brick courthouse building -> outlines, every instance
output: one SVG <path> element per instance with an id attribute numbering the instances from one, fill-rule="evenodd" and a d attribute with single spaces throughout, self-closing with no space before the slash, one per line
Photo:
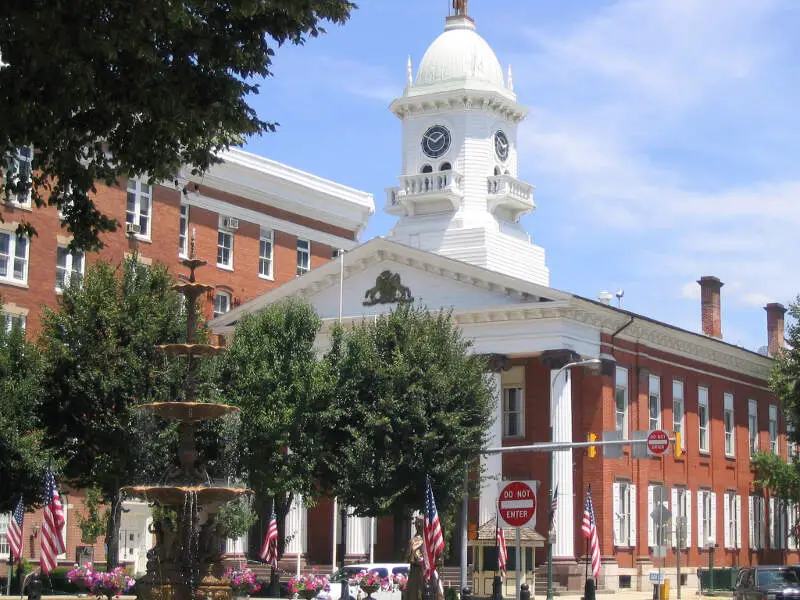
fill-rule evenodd
<path id="1" fill-rule="evenodd" d="M 552 478 L 544 454 L 520 453 L 483 457 L 489 480 L 469 509 L 470 524 L 479 528 L 494 517 L 498 482 L 504 479 L 540 480 L 539 507 L 546 506 L 549 490 L 558 485 L 557 536 L 553 550 L 557 583 L 582 590 L 586 546 L 579 527 L 587 485 L 592 487 L 602 553 L 601 588 L 646 588 L 648 572 L 657 564 L 653 550 L 663 535 L 667 546 L 666 571 L 675 587 L 675 523 L 685 523 L 685 546 L 681 559 L 686 584 L 696 585 L 695 568 L 708 565 L 711 552 L 716 566 L 800 561 L 793 538 L 786 534 L 796 520 L 795 507 L 784 507 L 755 487 L 749 461 L 753 449 L 767 449 L 786 457 L 792 451 L 780 405 L 768 388 L 771 358 L 726 342 L 722 335 L 720 280 L 701 277 L 701 332 L 688 331 L 610 306 L 608 293 L 596 301 L 551 288 L 543 249 L 533 244 L 518 217 L 535 209 L 532 186 L 518 179 L 517 126 L 527 113 L 514 94 L 510 68 L 507 75 L 470 17 L 460 14 L 446 18 L 445 30 L 428 48 L 415 75 L 410 63 L 405 91 L 389 107 L 403 127 L 401 185 L 387 190 L 385 210 L 399 218 L 387 239 L 373 239 L 302 277 L 288 282 L 214 320 L 210 326 L 219 333 L 231 334 L 239 317 L 287 296 L 303 296 L 313 303 L 325 323 L 318 345 L 323 350 L 340 309 L 345 325 L 391 309 L 391 304 L 364 305 L 365 292 L 379 290 L 378 282 L 397 275 L 415 299 L 431 308 L 448 307 L 476 352 L 506 356 L 506 369 L 492 373 L 497 405 L 496 420 L 489 426 L 492 445 L 521 445 L 550 440 L 550 426 L 555 441 L 585 441 L 590 432 L 616 431 L 628 438 L 636 431 L 662 428 L 683 433 L 685 455 L 635 461 L 627 448 L 621 458 L 589 458 L 585 450 L 554 453 Z M 302 560 L 330 566 L 337 542 L 331 503 L 322 502 L 310 510 L 298 503 L 289 514 L 286 531 L 296 533 Z M 400 540 L 393 540 L 391 523 L 351 518 L 345 543 L 347 560 L 389 559 Z M 556 373 L 571 358 L 613 357 L 617 363 L 611 376 L 576 368 Z M 767 305 L 769 352 L 776 353 L 784 341 L 783 306 Z M 676 517 L 662 530 L 650 516 L 660 502 Z M 474 591 L 486 596 L 486 579 L 474 575 Z M 546 520 L 540 512 L 537 530 L 545 536 Z M 531 580 L 534 567 L 528 564 L 522 578 Z M 340 308 L 340 268 L 344 275 Z M 471 554 L 473 568 L 482 564 Z"/>
<path id="2" fill-rule="evenodd" d="M 100 259 L 117 264 L 136 250 L 140 263 L 161 262 L 174 274 L 186 273 L 179 261 L 187 254 L 192 230 L 196 236 L 197 254 L 209 263 L 198 273 L 203 282 L 214 286 L 201 307 L 207 320 L 225 313 L 233 307 L 329 261 L 340 250 L 353 248 L 375 206 L 371 195 L 240 150 L 231 150 L 201 178 L 179 172 L 176 181 L 152 185 L 139 181 L 121 181 L 115 186 L 98 185 L 94 200 L 100 211 L 122 223 L 120 230 L 100 236 L 106 247 L 96 253 L 69 254 L 65 249 L 70 240 L 61 225 L 57 208 L 34 209 L 28 196 L 12 198 L 0 207 L 0 293 L 5 327 L 21 324 L 32 340 L 39 333 L 41 306 L 55 308 L 62 287 L 72 278 L 83 275 L 87 265 Z M 127 502 L 123 513 L 120 540 L 120 560 L 134 565 L 136 572 L 144 570 L 145 553 L 152 543 L 146 527 L 151 514 L 144 503 Z M 66 494 L 67 552 L 59 557 L 59 563 L 71 565 L 76 559 L 76 549 L 82 544 L 75 514 L 83 508 L 80 490 L 61 490 Z M 27 560 L 38 561 L 41 511 L 24 515 L 24 555 Z M 14 232 L 21 221 L 32 222 L 39 234 L 31 240 L 17 238 Z M 9 514 L 0 514 L 0 558 L 9 556 L 6 536 Z M 103 538 L 93 546 L 96 560 L 104 558 Z M 30 159 L 25 152 L 17 156 L 18 165 Z M 241 543 L 231 545 L 231 551 L 241 550 Z M 6 567 L 1 561 L 0 576 L 4 576 Z M 138 226 L 126 233 L 128 223 Z"/>

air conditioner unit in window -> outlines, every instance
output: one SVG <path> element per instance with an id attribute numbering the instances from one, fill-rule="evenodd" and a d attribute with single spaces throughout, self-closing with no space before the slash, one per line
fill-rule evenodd
<path id="1" fill-rule="evenodd" d="M 126 234 L 129 235 L 138 235 L 141 231 L 140 225 L 135 223 L 126 223 Z"/>
<path id="2" fill-rule="evenodd" d="M 223 228 L 234 230 L 238 229 L 239 225 L 239 220 L 236 218 L 227 217 L 223 219 Z"/>

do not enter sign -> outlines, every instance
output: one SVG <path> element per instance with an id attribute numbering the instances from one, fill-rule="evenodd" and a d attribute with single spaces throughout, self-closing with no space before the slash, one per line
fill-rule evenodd
<path id="1" fill-rule="evenodd" d="M 521 527 L 527 524 L 535 517 L 536 505 L 536 493 L 534 489 L 528 482 L 514 481 L 506 484 L 501 488 L 498 501 L 498 508 L 500 517 L 511 527 Z"/>
<path id="2" fill-rule="evenodd" d="M 663 430 L 652 430 L 647 437 L 647 447 L 650 453 L 657 455 L 661 455 L 665 453 L 669 446 L 669 438 L 667 432 Z"/>

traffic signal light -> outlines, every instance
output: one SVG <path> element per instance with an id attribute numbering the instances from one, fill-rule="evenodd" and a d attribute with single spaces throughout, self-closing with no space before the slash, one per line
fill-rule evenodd
<path id="1" fill-rule="evenodd" d="M 673 453 L 675 458 L 678 458 L 682 456 L 682 436 L 681 432 L 675 432 L 674 449 Z"/>
<path id="2" fill-rule="evenodd" d="M 588 447 L 588 456 L 591 460 L 591 458 L 595 458 L 597 453 L 597 447 L 593 445 Z M 587 437 L 587 442 L 597 442 L 597 435 L 594 433 L 589 433 Z"/>

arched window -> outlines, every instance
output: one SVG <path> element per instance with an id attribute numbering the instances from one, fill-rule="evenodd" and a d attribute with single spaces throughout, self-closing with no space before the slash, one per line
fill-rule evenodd
<path id="1" fill-rule="evenodd" d="M 423 165 L 420 171 L 422 173 L 431 173 L 433 170 L 431 165 L 427 164 Z"/>
<path id="2" fill-rule="evenodd" d="M 494 168 L 494 175 L 496 176 L 501 175 L 502 171 L 501 171 L 500 167 L 496 166 Z"/>
<path id="3" fill-rule="evenodd" d="M 508 169 L 506 169 L 505 172 L 506 175 L 510 175 L 510 173 Z"/>
<path id="4" fill-rule="evenodd" d="M 451 164 L 448 162 L 443 162 L 440 167 L 440 171 L 448 171 L 452 169 Z"/>

